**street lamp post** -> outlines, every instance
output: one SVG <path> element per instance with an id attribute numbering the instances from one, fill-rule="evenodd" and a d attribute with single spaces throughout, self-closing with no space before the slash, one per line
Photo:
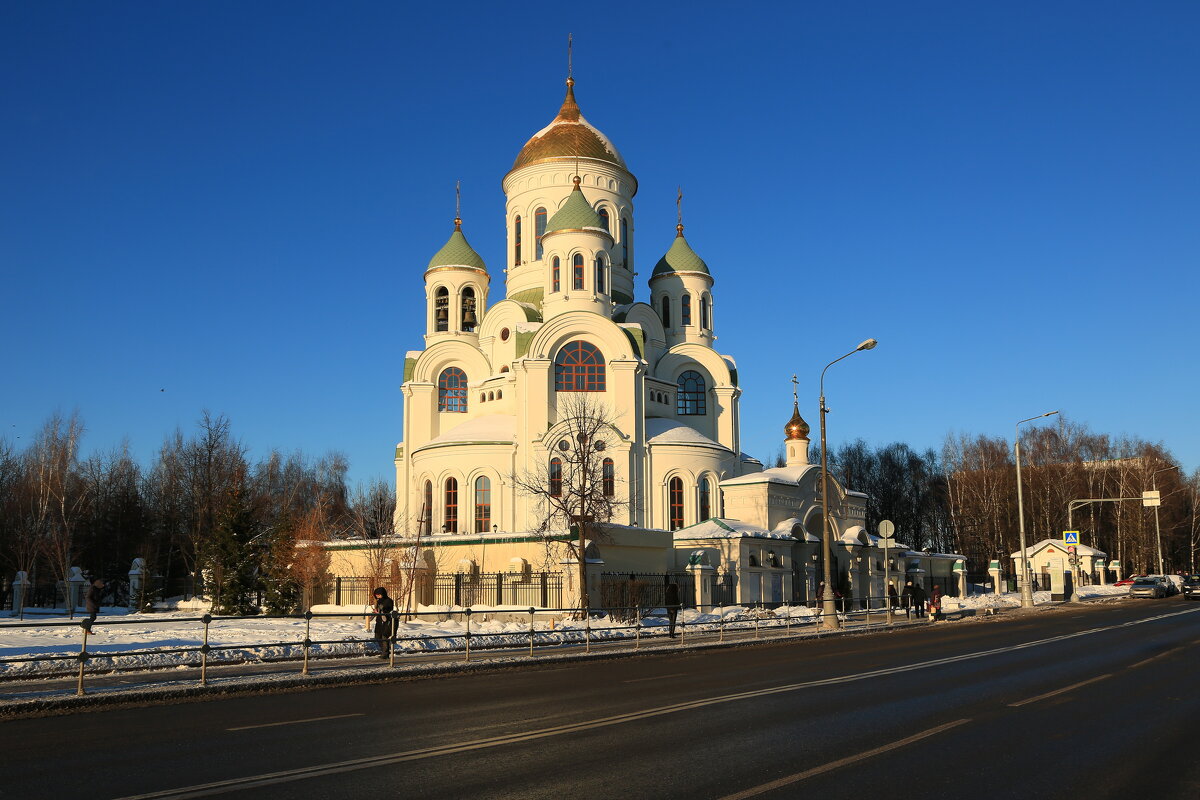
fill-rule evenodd
<path id="1" fill-rule="evenodd" d="M 1058 414 L 1058 409 L 1030 418 L 1018 421 L 1015 426 L 1015 437 L 1014 441 L 1016 468 L 1020 551 L 1022 584 L 1021 591 L 1021 606 L 1027 608 L 1032 608 L 1034 604 L 1031 586 L 1029 565 L 1024 524 L 1020 450 L 1019 445 L 1019 426 L 1024 423 Z"/>
<path id="2" fill-rule="evenodd" d="M 1165 575 L 1161 536 L 1159 521 L 1159 507 L 1155 504 L 1154 509 L 1156 536 L 1158 569 L 1158 575 Z M 1175 465 L 1173 465 L 1157 470 L 1151 476 L 1152 490 L 1157 492 L 1156 475 L 1162 472 L 1169 471 L 1176 468 Z"/>
<path id="3" fill-rule="evenodd" d="M 825 373 L 832 365 L 860 351 L 873 349 L 878 341 L 872 338 L 862 342 L 852 351 L 827 364 L 822 371 L 820 379 L 820 397 L 819 401 L 821 440 L 821 482 L 823 531 L 822 540 L 824 590 L 822 594 L 822 625 L 829 628 L 836 629 L 841 627 L 835 605 L 831 576 L 831 565 L 832 551 L 829 538 L 830 532 L 826 430 L 826 415 L 828 411 L 826 406 L 823 385 Z"/>

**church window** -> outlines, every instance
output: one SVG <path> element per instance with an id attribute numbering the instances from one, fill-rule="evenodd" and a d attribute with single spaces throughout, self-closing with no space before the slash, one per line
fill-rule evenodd
<path id="1" fill-rule="evenodd" d="M 699 485 L 699 519 L 702 521 L 711 518 L 711 498 L 710 483 L 708 478 L 701 478 Z"/>
<path id="2" fill-rule="evenodd" d="M 474 290 L 469 287 L 463 289 L 461 305 L 461 330 L 465 332 L 470 332 L 475 329 L 477 321 L 476 300 Z"/>
<path id="3" fill-rule="evenodd" d="M 605 293 L 605 266 L 603 258 L 598 255 L 595 259 L 594 263 L 595 277 L 595 285 L 597 293 Z"/>
<path id="4" fill-rule="evenodd" d="M 544 207 L 540 207 L 535 210 L 535 233 L 536 241 L 535 245 L 536 251 L 536 259 L 540 260 L 543 256 L 543 247 L 542 240 L 545 233 L 547 221 L 547 212 Z"/>
<path id="5" fill-rule="evenodd" d="M 550 460 L 549 469 L 549 486 L 550 496 L 555 497 L 562 497 L 562 460 L 556 457 Z"/>
<path id="6" fill-rule="evenodd" d="M 777 568 L 781 566 L 779 558 L 775 551 L 771 550 L 767 552 L 767 566 Z"/>
<path id="7" fill-rule="evenodd" d="M 700 325 L 702 330 L 711 330 L 710 309 L 710 298 L 706 295 L 702 295 L 700 302 Z"/>
<path id="8" fill-rule="evenodd" d="M 444 530 L 448 533 L 456 533 L 458 530 L 458 481 L 454 478 L 448 478 L 445 483 L 444 498 Z"/>
<path id="9" fill-rule="evenodd" d="M 502 399 L 502 390 L 498 390 L 496 393 L 496 399 Z"/>
<path id="10" fill-rule="evenodd" d="M 560 279 L 560 258 L 556 256 L 552 261 L 552 292 L 559 292 L 561 284 Z"/>
<path id="11" fill-rule="evenodd" d="M 754 551 L 751 551 L 748 556 L 748 565 L 751 567 L 759 567 L 759 561 L 757 555 Z"/>
<path id="12" fill-rule="evenodd" d="M 511 334 L 509 328 L 505 327 L 506 328 L 502 328 L 499 335 L 502 342 L 507 342 Z"/>
<path id="13" fill-rule="evenodd" d="M 444 412 L 466 413 L 467 409 L 467 377 L 464 371 L 457 367 L 448 367 L 440 374 L 438 382 L 438 410 Z"/>
<path id="14" fill-rule="evenodd" d="M 475 533 L 487 532 L 490 526 L 491 494 L 490 479 L 485 476 L 479 476 L 475 482 Z"/>
<path id="15" fill-rule="evenodd" d="M 555 360 L 555 390 L 567 392 L 596 392 L 605 391 L 605 364 L 603 356 L 595 346 L 587 342 L 577 340 L 566 344 L 559 352 Z"/>
<path id="16" fill-rule="evenodd" d="M 612 459 L 607 458 L 602 461 L 602 488 L 603 496 L 608 497 L 614 496 L 615 482 L 615 467 Z"/>
<path id="17" fill-rule="evenodd" d="M 692 325 L 691 302 L 690 294 L 684 293 L 681 302 L 681 325 L 686 326 L 684 327 Z"/>
<path id="18" fill-rule="evenodd" d="M 670 328 L 671 324 L 670 317 L 670 298 L 666 296 L 662 297 L 661 310 L 661 316 L 664 328 Z"/>
<path id="19" fill-rule="evenodd" d="M 604 230 L 611 233 L 610 216 L 607 208 L 600 208 L 598 212 Z"/>
<path id="20" fill-rule="evenodd" d="M 699 373 L 693 370 L 689 370 L 682 373 L 678 378 L 677 411 L 680 415 L 704 415 L 706 411 L 706 390 L 704 377 Z"/>
<path id="21" fill-rule="evenodd" d="M 678 477 L 673 477 L 669 483 L 669 530 L 677 530 L 683 527 L 683 481 Z"/>
<path id="22" fill-rule="evenodd" d="M 573 289 L 581 291 L 584 287 L 584 259 L 582 254 L 576 253 L 573 258 Z"/>
<path id="23" fill-rule="evenodd" d="M 422 512 L 427 534 L 431 532 L 433 516 L 433 489 L 432 482 L 427 480 L 424 486 L 424 503 Z"/>
<path id="24" fill-rule="evenodd" d="M 628 225 L 628 220 L 622 217 L 620 225 L 620 233 L 622 252 L 623 265 L 626 269 L 630 269 L 629 256 Z"/>
<path id="25" fill-rule="evenodd" d="M 522 221 L 519 215 L 514 219 L 514 266 L 519 266 L 521 263 L 522 233 Z"/>
<path id="26" fill-rule="evenodd" d="M 489 392 L 488 395 L 488 400 L 490 401 L 495 399 L 495 395 L 494 392 Z"/>
<path id="27" fill-rule="evenodd" d="M 434 304 L 435 310 L 435 331 L 440 332 L 448 331 L 448 319 L 449 297 L 448 288 L 442 287 L 436 291 Z"/>

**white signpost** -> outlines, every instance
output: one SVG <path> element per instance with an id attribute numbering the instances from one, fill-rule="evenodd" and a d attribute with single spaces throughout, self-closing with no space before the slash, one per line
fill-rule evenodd
<path id="1" fill-rule="evenodd" d="M 892 626 L 892 605 L 890 591 L 890 572 L 889 549 L 895 542 L 894 538 L 895 526 L 890 520 L 882 520 L 877 527 L 883 548 L 885 572 L 884 598 L 887 611 L 887 624 Z"/>

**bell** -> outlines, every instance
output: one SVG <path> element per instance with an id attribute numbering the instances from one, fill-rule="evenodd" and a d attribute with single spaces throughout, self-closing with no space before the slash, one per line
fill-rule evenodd
<path id="1" fill-rule="evenodd" d="M 477 319 L 472 306 L 468 306 L 463 315 L 463 323 L 464 327 L 471 328 L 477 324 Z"/>
<path id="2" fill-rule="evenodd" d="M 445 307 L 438 307 L 436 310 L 436 319 L 439 321 L 446 321 L 448 317 L 447 310 Z"/>

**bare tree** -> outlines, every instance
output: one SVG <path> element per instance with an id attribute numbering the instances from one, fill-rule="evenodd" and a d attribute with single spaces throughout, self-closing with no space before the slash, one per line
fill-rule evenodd
<path id="1" fill-rule="evenodd" d="M 609 445 L 618 440 L 614 414 L 596 395 L 580 392 L 560 392 L 557 401 L 558 424 L 552 429 L 562 432 L 549 446 L 550 451 L 544 463 L 513 477 L 515 489 L 533 500 L 537 523 L 536 531 L 550 547 L 575 525 L 578 537 L 565 542 L 577 562 L 581 612 L 586 615 L 589 605 L 587 594 L 586 549 L 588 541 L 602 537 L 603 525 L 612 521 L 620 509 L 627 507 L 630 500 L 617 490 L 619 478 L 615 473 L 606 476 L 604 463 Z"/>
<path id="2" fill-rule="evenodd" d="M 38 546 L 56 579 L 62 583 L 69 613 L 73 618 L 74 604 L 71 597 L 70 572 L 76 558 L 76 536 L 78 524 L 83 516 L 88 495 L 87 488 L 79 473 L 79 447 L 84 429 L 77 412 L 65 419 L 55 412 L 44 424 L 28 454 L 28 476 L 31 480 L 31 498 L 30 521 L 32 530 L 37 532 Z"/>

